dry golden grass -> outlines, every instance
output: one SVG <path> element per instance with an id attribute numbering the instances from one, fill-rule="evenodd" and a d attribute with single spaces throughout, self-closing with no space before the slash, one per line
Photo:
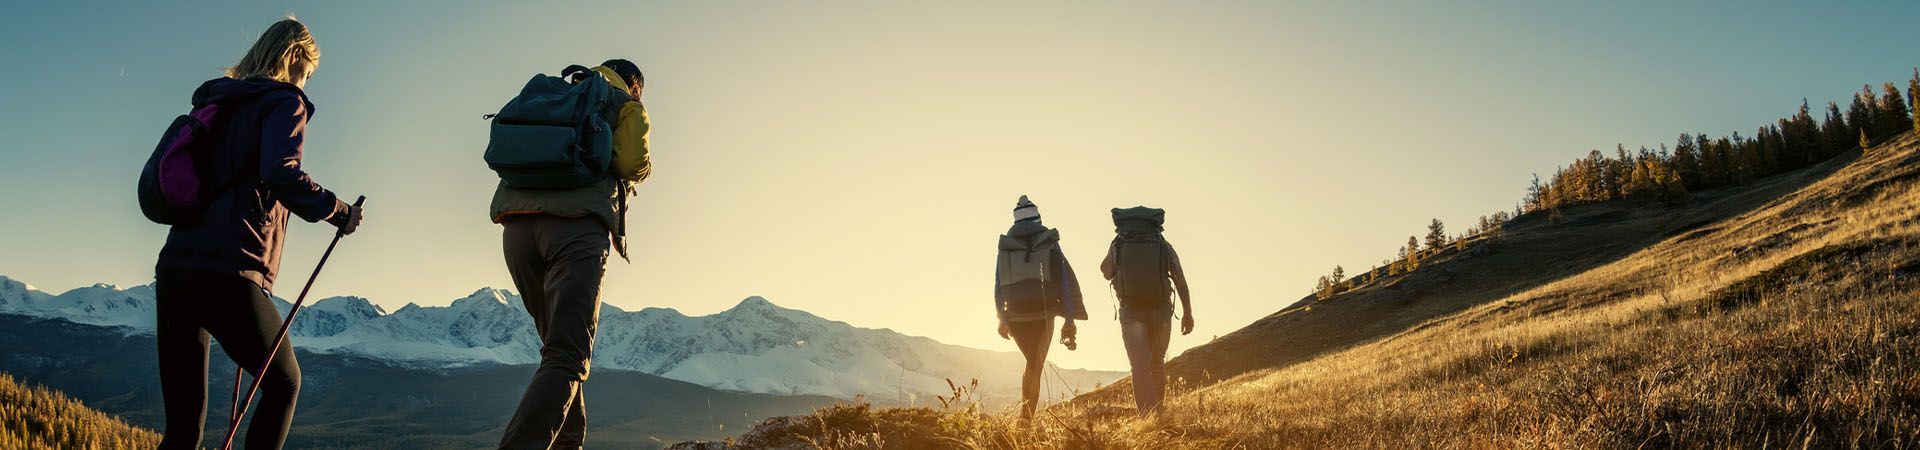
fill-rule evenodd
<path id="1" fill-rule="evenodd" d="M 1049 408 L 1031 428 L 1017 425 L 1009 412 L 981 413 L 964 399 L 948 407 L 879 409 L 861 405 L 836 406 L 808 416 L 772 420 L 736 443 L 745 448 L 893 449 L 1436 448 L 1920 448 L 1920 147 L 1911 133 L 1854 158 L 1825 178 L 1747 211 L 1662 240 L 1578 273 L 1464 307 L 1380 338 L 1321 353 L 1301 362 L 1255 370 L 1171 394 L 1168 415 L 1138 419 L 1125 399 L 1110 395 Z"/>

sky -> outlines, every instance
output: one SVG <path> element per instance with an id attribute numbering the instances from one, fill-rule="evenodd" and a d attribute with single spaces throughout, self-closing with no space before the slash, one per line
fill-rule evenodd
<path id="1" fill-rule="evenodd" d="M 1053 350 L 1050 359 L 1063 367 L 1125 369 L 1110 295 L 1096 268 L 1113 233 L 1108 208 L 1146 205 L 1167 209 L 1167 238 L 1179 251 L 1193 290 L 1196 331 L 1173 339 L 1173 354 L 1242 327 L 1307 295 L 1316 277 L 1341 264 L 1352 274 L 1380 262 L 1435 217 L 1459 231 L 1480 215 L 1512 208 L 1531 178 L 1593 150 L 1670 143 L 1681 132 L 1746 133 L 1810 101 L 1844 100 L 1864 83 L 1904 82 L 1920 62 L 1920 4 L 1909 2 L 841 2 L 733 2 L 287 1 L 107 2 L 81 1 L 12 4 L 0 23 L 0 273 L 54 293 L 102 282 L 126 286 L 148 283 L 166 228 L 143 220 L 133 195 L 137 173 L 165 125 L 187 109 L 191 89 L 233 64 L 267 25 L 291 12 L 311 26 L 324 56 L 306 90 L 316 104 L 304 166 L 322 184 L 346 197 L 369 196 L 365 226 L 340 244 L 312 296 L 358 295 L 393 311 L 404 304 L 445 305 L 484 286 L 510 288 L 500 249 L 500 229 L 484 215 L 497 177 L 482 162 L 487 123 L 479 118 L 503 105 L 532 74 L 618 57 L 633 60 L 646 72 L 654 167 L 629 216 L 633 260 L 609 262 L 602 298 L 621 308 L 665 307 L 696 315 L 721 311 L 752 295 L 832 319 L 986 349 L 1015 351 L 996 335 L 991 302 L 992 257 L 1018 196 L 1030 195 L 1078 271 L 1091 310 L 1078 351 Z M 324 224 L 296 223 L 291 230 L 277 295 L 293 298 L 332 233 Z"/>

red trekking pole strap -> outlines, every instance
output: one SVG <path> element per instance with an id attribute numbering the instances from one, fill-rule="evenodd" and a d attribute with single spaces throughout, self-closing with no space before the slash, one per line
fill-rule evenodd
<path id="1" fill-rule="evenodd" d="M 265 355 L 243 400 L 239 395 L 240 368 L 236 369 L 233 397 L 235 402 L 231 408 L 228 430 L 221 446 L 221 450 L 231 450 L 238 426 L 248 409 L 263 380 L 261 376 L 270 366 L 276 355 L 278 348 L 285 342 L 293 322 L 313 284 L 334 248 L 345 234 L 345 230 L 338 230 L 317 264 L 312 275 L 308 279 L 279 329 L 273 344 L 266 348 Z M 365 201 L 365 196 L 360 196 L 352 206 L 357 211 Z"/>

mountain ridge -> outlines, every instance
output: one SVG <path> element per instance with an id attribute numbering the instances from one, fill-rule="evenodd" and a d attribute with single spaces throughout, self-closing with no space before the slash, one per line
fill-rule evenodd
<path id="1" fill-rule="evenodd" d="M 984 397 L 997 401 L 1017 397 L 1021 359 L 1017 353 L 974 349 L 884 329 L 861 328 L 782 306 L 758 295 L 747 297 L 726 310 L 694 317 L 670 308 L 650 307 L 631 312 L 602 302 L 594 367 L 637 371 L 721 389 L 781 395 L 818 395 L 841 398 L 867 397 L 907 403 L 947 392 L 946 380 L 981 379 Z M 441 369 L 490 365 L 537 364 L 539 343 L 519 296 L 506 289 L 483 287 L 444 306 L 409 304 L 390 312 L 361 296 L 334 296 L 315 301 L 301 311 L 290 332 L 298 349 L 356 355 L 412 366 Z M 150 284 L 123 288 L 101 283 L 52 295 L 10 277 L 0 276 L 0 312 L 60 319 L 82 324 L 121 327 L 125 333 L 152 333 L 154 296 Z M 1057 368 L 1064 386 L 1050 386 L 1047 396 L 1058 397 L 1114 381 L 1121 373 Z M 291 306 L 277 297 L 273 299 L 283 313 Z"/>

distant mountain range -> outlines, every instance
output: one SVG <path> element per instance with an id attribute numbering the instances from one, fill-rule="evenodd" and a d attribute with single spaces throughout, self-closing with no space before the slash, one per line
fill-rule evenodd
<path id="1" fill-rule="evenodd" d="M 1017 398 L 1021 358 L 1017 353 L 988 351 L 952 345 L 882 329 L 865 329 L 776 305 L 760 297 L 749 297 L 729 310 L 706 316 L 689 317 L 671 309 L 649 308 L 631 312 L 603 303 L 594 357 L 595 371 L 610 369 L 640 372 L 718 389 L 781 395 L 812 395 L 848 399 L 860 396 L 880 401 L 912 402 L 949 391 L 946 380 L 980 379 L 983 398 L 993 402 Z M 520 297 L 506 290 L 486 288 L 439 308 L 410 304 L 390 313 L 360 297 L 333 297 L 310 303 L 296 319 L 292 332 L 296 347 L 311 352 L 357 356 L 405 367 L 443 369 L 536 364 L 539 344 L 530 318 L 520 306 Z M 151 334 L 154 324 L 154 293 L 150 284 L 125 289 L 102 283 L 53 295 L 0 275 L 0 312 L 106 327 L 123 327 L 124 334 Z M 1060 398 L 1120 379 L 1122 372 L 1057 370 L 1059 383 L 1048 383 L 1047 398 Z M 283 313 L 290 304 L 276 298 Z"/>
<path id="2" fill-rule="evenodd" d="M 452 368 L 422 368 L 347 354 L 319 353 L 296 347 L 303 376 L 302 389 L 288 448 L 444 450 L 482 448 L 496 443 L 535 367 L 480 365 Z M 159 431 L 164 424 L 153 335 L 129 332 L 129 328 L 79 324 L 65 320 L 0 313 L 0 370 L 24 383 L 52 388 L 134 425 Z M 804 414 L 845 400 L 828 397 L 757 394 L 720 390 L 634 371 L 596 369 L 586 387 L 590 448 L 648 449 L 679 440 L 717 438 L 771 416 Z M 234 367 L 216 344 L 210 351 L 205 435 L 223 436 Z"/>

